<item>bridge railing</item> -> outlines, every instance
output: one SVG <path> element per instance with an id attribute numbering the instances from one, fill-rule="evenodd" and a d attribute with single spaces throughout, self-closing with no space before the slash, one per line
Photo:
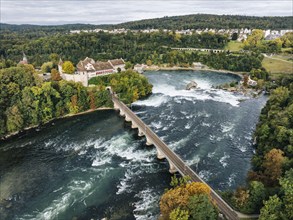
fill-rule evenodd
<path id="1" fill-rule="evenodd" d="M 121 110 L 131 118 L 132 122 L 136 124 L 140 130 L 144 132 L 146 136 L 150 139 L 155 146 L 160 149 L 167 158 L 176 168 L 183 176 L 190 176 L 191 180 L 197 182 L 201 182 L 208 185 L 205 181 L 198 176 L 182 159 L 163 142 L 139 117 L 135 114 L 122 102 L 117 98 L 115 94 L 113 94 L 112 97 L 113 102 L 118 105 Z M 225 215 L 231 219 L 237 219 L 237 214 L 219 195 L 210 187 L 211 191 L 211 195 L 218 205 L 220 209 Z"/>

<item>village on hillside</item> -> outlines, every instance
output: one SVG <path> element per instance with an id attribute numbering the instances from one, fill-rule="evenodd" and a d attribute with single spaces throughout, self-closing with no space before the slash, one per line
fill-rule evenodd
<path id="1" fill-rule="evenodd" d="M 234 34 L 237 38 L 237 41 L 241 42 L 242 41 L 246 40 L 248 36 L 252 33 L 254 29 L 246 29 L 248 28 L 242 29 L 211 29 L 205 28 L 207 29 L 193 29 L 179 30 L 175 30 L 176 35 L 177 34 L 188 35 L 196 34 L 209 33 L 228 35 L 231 39 Z M 78 34 L 83 32 L 86 33 L 94 32 L 98 33 L 99 32 L 103 32 L 113 34 L 120 34 L 129 32 L 136 33 L 153 33 L 161 31 L 158 29 L 154 29 L 132 30 L 128 29 L 120 28 L 122 29 L 118 29 L 108 30 L 104 29 L 84 30 L 70 30 L 71 35 L 72 34 Z M 273 40 L 277 38 L 279 38 L 286 34 L 286 33 L 293 32 L 293 30 L 292 29 L 284 30 L 275 30 L 265 29 L 267 30 L 263 30 L 265 40 Z M 173 30 L 163 29 L 162 31 L 166 33 L 173 32 Z"/>

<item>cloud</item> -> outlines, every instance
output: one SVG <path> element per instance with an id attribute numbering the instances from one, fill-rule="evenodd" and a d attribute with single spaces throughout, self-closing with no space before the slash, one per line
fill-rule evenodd
<path id="1" fill-rule="evenodd" d="M 239 0 L 229 1 L 210 0 L 206 1 L 169 1 L 165 0 L 150 1 L 110 0 L 106 1 L 100 0 L 86 0 L 82 1 L 72 0 L 47 1 L 41 0 L 37 1 L 27 0 L 1 0 L 1 22 L 5 23 L 22 24 L 57 24 L 80 23 L 103 24 L 114 24 L 129 21 L 167 16 L 193 14 L 199 13 L 218 14 L 231 14 L 244 15 L 267 16 L 292 16 L 292 1 L 282 0 L 275 1 L 263 0 L 257 0 L 243 1 Z"/>

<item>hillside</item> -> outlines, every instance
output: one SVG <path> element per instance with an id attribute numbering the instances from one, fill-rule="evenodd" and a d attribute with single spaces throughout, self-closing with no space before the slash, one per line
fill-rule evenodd
<path id="1" fill-rule="evenodd" d="M 283 17 L 263 17 L 249 16 L 227 15 L 221 15 L 199 14 L 194 15 L 176 16 L 142 20 L 123 23 L 116 25 L 102 25 L 99 27 L 108 28 L 116 28 L 139 29 L 146 29 L 151 28 L 160 29 L 158 28 L 167 29 L 198 29 L 209 28 L 222 29 L 232 28 L 267 29 L 292 29 L 293 20 L 293 16 Z"/>
<path id="2" fill-rule="evenodd" d="M 293 16 L 281 17 L 263 17 L 249 16 L 227 15 L 194 14 L 196 15 L 175 16 L 142 20 L 129 22 L 113 25 L 76 24 L 54 25 L 31 25 L 27 24 L 19 25 L 15 25 L 0 23 L 0 32 L 6 32 L 8 31 L 25 33 L 33 31 L 42 31 L 47 33 L 66 32 L 70 30 L 83 29 L 93 29 L 97 28 L 112 29 L 116 28 L 137 29 L 146 29 L 150 28 L 161 29 L 196 29 L 213 28 L 217 29 L 240 28 L 246 28 L 253 29 L 257 28 L 262 29 L 293 29 Z"/>

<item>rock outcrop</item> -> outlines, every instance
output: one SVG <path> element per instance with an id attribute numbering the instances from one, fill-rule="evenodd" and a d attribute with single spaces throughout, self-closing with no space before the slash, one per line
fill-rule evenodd
<path id="1" fill-rule="evenodd" d="M 187 90 L 196 89 L 198 85 L 195 81 L 191 81 L 191 82 L 187 84 L 186 89 Z"/>

